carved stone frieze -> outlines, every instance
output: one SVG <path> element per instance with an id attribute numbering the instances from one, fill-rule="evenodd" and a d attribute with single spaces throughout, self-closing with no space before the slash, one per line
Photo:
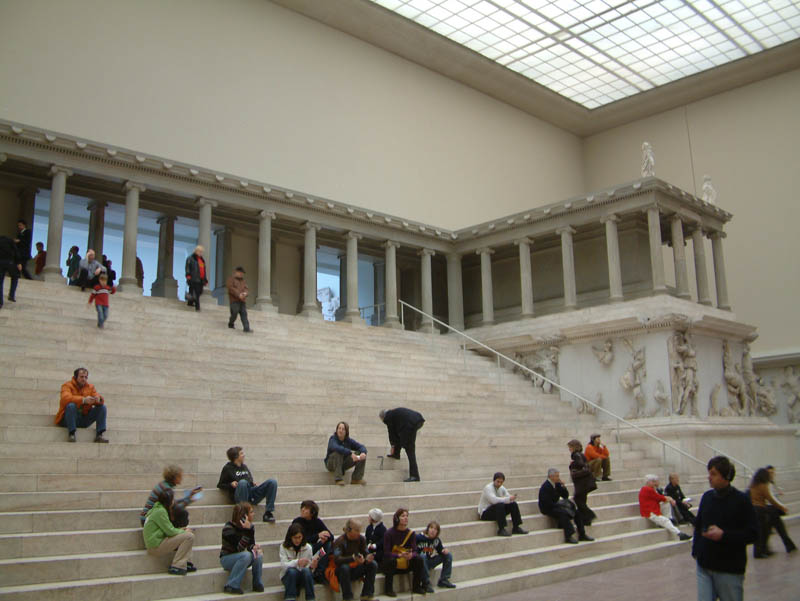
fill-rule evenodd
<path id="1" fill-rule="evenodd" d="M 526 353 L 515 353 L 514 359 L 532 371 L 533 375 L 529 372 L 515 367 L 514 371 L 519 372 L 521 371 L 524 376 L 532 380 L 534 386 L 541 388 L 544 393 L 550 393 L 553 389 L 551 382 L 559 383 L 558 374 L 559 346 L 550 346 L 549 347 Z"/>
<path id="2" fill-rule="evenodd" d="M 609 337 L 604 342 L 602 347 L 598 347 L 592 346 L 592 352 L 602 366 L 610 366 L 614 359 L 613 342 Z"/>
<path id="3" fill-rule="evenodd" d="M 646 398 L 642 387 L 643 381 L 646 377 L 646 369 L 645 348 L 634 349 L 632 340 L 626 338 L 621 341 L 630 351 L 632 358 L 630 365 L 620 379 L 620 385 L 626 391 L 632 394 L 635 401 L 631 410 L 627 417 L 631 418 L 646 417 Z"/>

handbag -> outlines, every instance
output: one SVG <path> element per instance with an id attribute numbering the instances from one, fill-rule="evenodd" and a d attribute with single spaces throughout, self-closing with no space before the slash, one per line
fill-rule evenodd
<path id="1" fill-rule="evenodd" d="M 408 559 L 404 557 L 400 557 L 399 555 L 406 552 L 409 550 L 404 546 L 413 532 L 410 529 L 408 533 L 400 545 L 394 545 L 392 548 L 392 554 L 398 555 L 396 559 L 396 566 L 398 570 L 404 570 L 408 569 Z"/>
<path id="2" fill-rule="evenodd" d="M 576 506 L 571 500 L 562 498 L 556 502 L 556 507 L 561 509 L 563 513 L 567 514 L 570 518 L 574 518 L 576 513 Z"/>

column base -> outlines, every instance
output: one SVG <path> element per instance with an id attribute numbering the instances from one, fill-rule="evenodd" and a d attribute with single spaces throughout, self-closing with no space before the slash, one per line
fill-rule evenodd
<path id="1" fill-rule="evenodd" d="M 139 289 L 137 279 L 134 277 L 123 277 L 119 279 L 118 286 L 118 291 L 123 292 L 134 294 L 137 293 L 141 295 L 143 291 L 141 287 Z"/>
<path id="2" fill-rule="evenodd" d="M 496 324 L 495 320 L 482 320 L 479 327 L 490 326 L 492 326 Z"/>
<path id="3" fill-rule="evenodd" d="M 275 306 L 271 297 L 260 298 L 260 297 L 256 299 L 255 308 L 263 312 L 274 313 L 278 314 L 278 307 Z"/>
<path id="4" fill-rule="evenodd" d="M 699 304 L 708 306 L 712 306 L 712 303 L 710 299 L 705 299 L 697 301 Z"/>
<path id="5" fill-rule="evenodd" d="M 689 292 L 684 292 L 686 293 L 681 293 L 676 296 L 679 298 L 685 300 L 691 300 L 691 296 Z"/>
<path id="6" fill-rule="evenodd" d="M 347 311 L 341 321 L 350 323 L 356 325 L 366 326 L 366 322 L 361 316 L 360 312 L 356 310 L 357 311 Z"/>
<path id="7" fill-rule="evenodd" d="M 401 330 L 405 327 L 400 323 L 399 318 L 395 316 L 390 316 L 392 317 L 387 317 L 382 325 L 382 327 Z"/>
<path id="8" fill-rule="evenodd" d="M 42 275 L 43 279 L 47 282 L 62 283 L 66 283 L 66 278 L 63 276 L 61 268 L 56 266 L 51 266 L 49 267 L 45 266 L 43 270 Z"/>
<path id="9" fill-rule="evenodd" d="M 717 308 L 721 310 L 731 311 L 732 309 L 730 305 L 718 305 L 718 307 Z"/>
<path id="10" fill-rule="evenodd" d="M 533 312 L 529 312 L 525 313 L 521 313 L 520 316 L 521 319 L 527 319 L 532 318 L 535 316 Z"/>
<path id="11" fill-rule="evenodd" d="M 619 303 L 624 302 L 624 297 L 620 296 L 610 296 L 609 299 L 609 303 Z"/>
<path id="12" fill-rule="evenodd" d="M 171 277 L 167 278 L 158 279 L 151 285 L 151 296 L 156 297 L 161 297 L 173 300 L 178 298 L 177 292 L 178 288 L 177 282 L 174 278 Z"/>
<path id="13" fill-rule="evenodd" d="M 434 326 L 434 324 L 430 323 L 423 323 L 417 331 L 421 333 L 427 334 L 431 334 L 438 333 L 438 330 Z"/>
<path id="14" fill-rule="evenodd" d="M 300 316 L 305 317 L 311 320 L 323 320 L 321 309 L 315 305 L 311 306 L 304 306 L 299 314 Z"/>

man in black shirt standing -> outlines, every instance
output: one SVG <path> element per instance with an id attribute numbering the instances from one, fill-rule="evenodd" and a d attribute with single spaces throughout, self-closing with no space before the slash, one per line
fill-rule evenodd
<path id="1" fill-rule="evenodd" d="M 758 534 L 758 526 L 755 512 L 748 496 L 730 485 L 735 473 L 735 468 L 726 456 L 715 456 L 707 463 L 708 479 L 712 489 L 703 494 L 695 523 L 692 553 L 697 562 L 697 577 L 698 601 L 743 601 L 743 583 L 746 564 L 746 546 L 756 541 Z"/>
<path id="2" fill-rule="evenodd" d="M 27 262 L 31 257 L 32 232 L 28 227 L 26 221 L 21 219 L 17 223 L 18 235 L 15 241 L 19 254 L 21 267 L 20 274 L 26 279 L 30 280 L 32 277 L 28 271 L 27 266 Z"/>
<path id="3" fill-rule="evenodd" d="M 382 410 L 379 414 L 380 418 L 386 425 L 391 446 L 391 451 L 388 456 L 396 459 L 400 459 L 400 449 L 405 449 L 409 463 L 409 476 L 404 482 L 419 482 L 420 478 L 415 452 L 415 443 L 417 432 L 424 424 L 425 420 L 419 412 L 401 407 L 389 410 Z"/>
<path id="4" fill-rule="evenodd" d="M 15 302 L 15 295 L 20 271 L 22 267 L 22 261 L 15 243 L 9 238 L 4 236 L 0 236 L 0 309 L 3 305 L 3 289 L 5 276 L 9 275 L 11 279 L 11 284 L 8 296 L 9 301 Z"/>

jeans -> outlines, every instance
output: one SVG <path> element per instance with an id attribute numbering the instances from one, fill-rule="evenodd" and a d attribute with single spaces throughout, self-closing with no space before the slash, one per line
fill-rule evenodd
<path id="1" fill-rule="evenodd" d="M 375 579 L 377 572 L 377 563 L 374 561 L 361 563 L 355 567 L 351 567 L 345 563 L 336 568 L 336 573 L 341 589 L 343 601 L 347 601 L 353 599 L 352 587 L 351 582 L 364 577 L 364 583 L 361 594 L 362 597 L 373 596 Z"/>
<path id="2" fill-rule="evenodd" d="M 77 405 L 70 403 L 66 406 L 64 415 L 58 426 L 66 427 L 69 433 L 74 433 L 77 427 L 86 428 L 91 424 L 96 422 L 96 431 L 98 435 L 102 434 L 106 429 L 106 418 L 107 410 L 105 405 L 96 405 L 91 408 L 87 414 L 79 413 Z"/>
<path id="3" fill-rule="evenodd" d="M 697 564 L 697 595 L 698 601 L 737 601 L 743 601 L 743 586 L 744 574 L 739 574 L 729 573 L 707 570 Z"/>
<path id="4" fill-rule="evenodd" d="M 285 589 L 285 600 L 295 600 L 297 597 L 297 592 L 300 585 L 304 586 L 306 601 L 310 601 L 315 599 L 314 583 L 312 574 L 309 568 L 307 567 L 300 570 L 296 568 L 289 568 L 281 579 Z"/>
<path id="5" fill-rule="evenodd" d="M 224 570 L 231 572 L 225 586 L 240 589 L 242 581 L 248 567 L 252 565 L 252 569 L 253 585 L 262 584 L 262 568 L 263 556 L 254 557 L 252 551 L 242 551 L 242 552 L 224 555 L 220 557 L 220 562 Z"/>
<path id="6" fill-rule="evenodd" d="M 3 287 L 6 274 L 8 274 L 11 279 L 10 288 L 8 298 L 14 300 L 19 278 L 19 273 L 15 265 L 10 261 L 0 261 L 0 307 L 3 303 Z"/>
<path id="7" fill-rule="evenodd" d="M 105 321 L 107 320 L 108 316 L 109 307 L 101 305 L 96 305 L 97 316 L 98 320 L 98 327 L 102 328 Z"/>
<path id="8" fill-rule="evenodd" d="M 490 506 L 481 514 L 481 520 L 488 521 L 496 521 L 499 530 L 505 528 L 507 524 L 506 515 L 511 515 L 513 527 L 517 527 L 521 525 L 522 521 L 518 505 L 515 501 L 508 503 L 498 503 Z"/>
<path id="9" fill-rule="evenodd" d="M 269 479 L 258 485 L 251 484 L 246 480 L 240 480 L 234 490 L 234 503 L 244 502 L 248 502 L 255 506 L 263 499 L 266 498 L 266 504 L 265 511 L 270 512 L 274 512 L 274 506 L 277 490 L 277 481 L 273 479 Z"/>
<path id="10" fill-rule="evenodd" d="M 240 317 L 244 331 L 249 331 L 250 327 L 247 313 L 246 302 L 236 302 L 230 301 L 230 313 L 229 326 L 233 326 L 234 322 L 236 321 L 237 315 Z"/>
<path id="11" fill-rule="evenodd" d="M 439 582 L 450 579 L 452 571 L 452 554 L 449 553 L 444 555 L 440 554 L 430 557 L 424 554 L 422 555 L 424 568 L 424 582 L 430 582 L 430 572 L 437 566 L 441 564 L 442 568 L 441 573 L 439 578 Z"/>

